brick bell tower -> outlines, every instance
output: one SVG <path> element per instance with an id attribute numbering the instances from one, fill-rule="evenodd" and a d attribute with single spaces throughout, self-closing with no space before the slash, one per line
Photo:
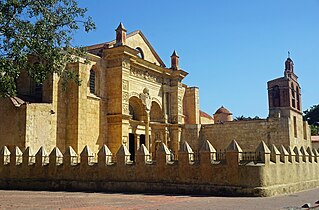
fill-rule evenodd
<path id="1" fill-rule="evenodd" d="M 298 115 L 302 115 L 301 102 L 301 89 L 298 82 L 298 78 L 294 72 L 294 61 L 290 58 L 290 54 L 288 51 L 288 57 L 285 62 L 284 76 L 267 82 L 268 87 L 268 91 L 269 113 L 269 117 L 290 117 L 292 112 Z"/>

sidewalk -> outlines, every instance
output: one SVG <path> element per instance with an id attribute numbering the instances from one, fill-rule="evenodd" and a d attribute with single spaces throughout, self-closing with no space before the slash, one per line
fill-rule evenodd
<path id="1" fill-rule="evenodd" d="M 242 209 L 272 209 L 301 209 L 301 206 L 306 203 L 311 203 L 312 205 L 319 200 L 319 188 L 290 195 L 263 198 L 259 197 L 255 198 L 247 197 L 219 197 L 197 196 L 167 195 L 128 194 L 118 193 L 96 193 L 74 192 L 60 192 L 38 191 L 10 191 L 0 190 L 0 209 L 73 209 L 89 210 L 130 209 L 158 209 L 162 210 L 179 209 L 212 209 L 216 210 L 235 209 L 237 210 Z"/>

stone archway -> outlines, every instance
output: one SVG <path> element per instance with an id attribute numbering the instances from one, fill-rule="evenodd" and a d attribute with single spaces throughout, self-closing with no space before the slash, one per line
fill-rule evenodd
<path id="1" fill-rule="evenodd" d="M 132 119 L 137 121 L 141 121 L 145 115 L 142 102 L 141 101 L 138 97 L 134 96 L 132 96 L 129 100 L 129 114 L 131 115 Z"/>
<path id="2" fill-rule="evenodd" d="M 161 107 L 160 106 L 157 102 L 153 101 L 151 106 L 150 115 L 150 121 L 153 122 L 162 122 L 164 121 Z"/>

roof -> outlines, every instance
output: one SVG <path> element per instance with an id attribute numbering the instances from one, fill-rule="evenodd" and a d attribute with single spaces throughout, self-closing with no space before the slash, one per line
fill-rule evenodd
<path id="1" fill-rule="evenodd" d="M 213 120 L 213 117 L 208 114 L 207 113 L 200 110 L 199 109 L 200 115 L 200 117 L 203 117 Z"/>
<path id="2" fill-rule="evenodd" d="M 319 142 L 319 136 L 311 136 L 311 141 L 314 142 Z"/>
<path id="3" fill-rule="evenodd" d="M 217 114 L 232 114 L 229 110 L 222 106 L 214 113 Z"/>
<path id="4" fill-rule="evenodd" d="M 166 67 L 165 63 L 162 60 L 151 45 L 144 35 L 140 30 L 137 30 L 132 32 L 128 34 L 127 34 L 126 38 L 132 37 L 133 36 L 137 34 L 139 34 L 148 46 L 155 57 L 161 65 L 161 66 Z M 115 44 L 116 42 L 116 40 L 112 40 L 112 41 L 102 43 L 89 46 L 87 46 L 87 50 L 91 53 L 95 54 L 100 50 L 101 50 L 106 46 L 110 46 Z"/>

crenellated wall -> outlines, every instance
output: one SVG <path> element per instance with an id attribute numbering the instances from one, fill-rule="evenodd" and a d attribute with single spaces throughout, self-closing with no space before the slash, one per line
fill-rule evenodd
<path id="1" fill-rule="evenodd" d="M 254 153 L 243 152 L 234 139 L 228 146 L 225 153 L 218 153 L 208 141 L 203 142 L 199 156 L 195 156 L 187 141 L 181 147 L 178 160 L 171 160 L 170 152 L 164 144 L 160 145 L 156 153 L 156 160 L 151 160 L 146 148 L 143 144 L 136 155 L 136 162 L 130 162 L 128 149 L 122 144 L 115 157 L 105 145 L 101 148 L 97 156 L 86 146 L 78 157 L 72 147 L 68 147 L 63 155 L 57 147 L 48 155 L 42 146 L 34 156 L 28 148 L 23 154 L 17 146 L 10 152 L 7 147 L 3 147 L 0 152 L 0 189 L 75 190 L 135 192 L 177 193 L 250 196 L 270 196 L 279 194 L 290 193 L 319 186 L 319 158 L 318 151 L 303 147 L 291 149 L 281 146 L 278 150 L 273 144 L 270 149 L 262 141 Z"/>

